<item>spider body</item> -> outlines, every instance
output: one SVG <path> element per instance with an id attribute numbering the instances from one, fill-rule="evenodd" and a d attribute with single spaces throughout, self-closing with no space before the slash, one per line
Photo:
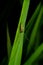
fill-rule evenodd
<path id="1" fill-rule="evenodd" d="M 24 27 L 20 24 L 20 32 L 23 32 L 24 31 Z"/>

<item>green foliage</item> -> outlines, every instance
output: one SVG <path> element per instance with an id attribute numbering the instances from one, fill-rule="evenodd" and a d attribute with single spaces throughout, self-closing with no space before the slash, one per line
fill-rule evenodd
<path id="1" fill-rule="evenodd" d="M 41 21 L 42 11 L 42 7 L 41 10 L 37 19 L 32 32 L 30 37 L 29 44 L 27 48 L 27 54 L 28 54 L 34 44 L 35 38 L 37 34 L 37 32 L 40 26 L 40 21 L 41 23 L 40 19 Z"/>
<path id="2" fill-rule="evenodd" d="M 12 48 L 10 38 L 9 34 L 8 25 L 7 26 L 7 47 L 8 59 L 10 57 L 11 49 Z"/>
<path id="3" fill-rule="evenodd" d="M 2 62 L 1 65 L 3 65 L 5 63 L 5 65 L 21 65 L 21 60 L 24 60 L 22 59 L 22 55 L 23 53 L 25 54 L 25 59 L 27 60 L 23 63 L 23 65 L 33 65 L 34 64 L 34 65 L 38 65 L 38 62 L 37 62 L 39 60 L 39 58 L 42 58 L 43 59 L 43 53 L 42 52 L 43 52 L 43 42 L 40 42 L 41 41 L 40 36 L 41 36 L 42 32 L 40 32 L 40 28 L 41 28 L 41 26 L 43 25 L 43 5 L 41 4 L 41 2 L 38 5 L 34 13 L 25 28 L 25 24 L 26 24 L 27 14 L 28 14 L 29 6 L 30 5 L 30 0 L 25 0 L 23 1 L 23 0 L 20 0 L 23 5 L 22 5 L 22 11 L 21 11 L 21 15 L 19 20 L 18 27 L 17 27 L 17 32 L 16 33 L 14 41 L 13 46 L 11 46 L 11 41 L 10 41 L 9 30 L 7 25 L 7 55 L 8 55 L 8 58 L 4 58 L 4 60 Z M 26 51 L 26 53 L 24 53 L 24 50 Z M 34 49 L 34 52 L 31 51 Z M 28 42 L 27 41 L 26 38 L 28 39 Z M 32 54 L 29 53 L 32 52 Z M 30 54 L 30 57 L 28 56 Z M 40 56 L 40 54 L 42 55 Z M 6 60 L 6 59 L 8 59 Z M 24 48 L 24 49 L 23 48 Z M 28 57 L 28 58 L 27 57 Z M 37 60 L 37 61 L 36 60 Z M 36 62 L 36 63 L 35 63 Z"/>
<path id="4" fill-rule="evenodd" d="M 10 60 L 8 65 L 20 65 L 21 63 L 20 64 L 21 60 L 22 53 L 23 43 L 24 36 L 25 24 L 27 15 L 29 6 L 30 0 L 25 1 L 25 0 L 24 1 L 22 9 L 20 18 L 17 30 L 16 36 L 14 42 L 13 48 L 12 48 Z M 22 26 L 23 27 L 23 31 L 21 33 L 20 27 Z M 27 4 L 27 5 L 26 6 L 26 4 Z"/>
<path id="5" fill-rule="evenodd" d="M 42 51 L 43 53 L 43 42 L 36 50 L 27 61 L 24 65 L 32 65 L 33 62 L 38 58 L 41 53 Z M 40 50 L 40 51 L 39 52 L 39 50 Z"/>

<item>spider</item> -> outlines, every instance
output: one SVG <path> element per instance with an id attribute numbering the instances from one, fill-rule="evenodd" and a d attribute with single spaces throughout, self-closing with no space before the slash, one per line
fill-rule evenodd
<path id="1" fill-rule="evenodd" d="M 22 26 L 20 23 L 20 32 L 22 33 L 24 30 L 23 24 Z M 30 41 L 29 40 L 25 34 L 25 36 L 26 40 Z"/>
<path id="2" fill-rule="evenodd" d="M 20 32 L 22 33 L 24 30 L 23 24 L 22 26 L 20 23 Z"/>

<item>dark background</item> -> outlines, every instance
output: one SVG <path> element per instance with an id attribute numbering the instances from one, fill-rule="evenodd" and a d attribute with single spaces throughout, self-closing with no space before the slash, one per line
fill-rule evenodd
<path id="1" fill-rule="evenodd" d="M 6 33 L 6 25 L 8 22 L 9 29 L 11 40 L 12 44 L 15 36 L 15 35 L 18 23 L 19 19 L 22 6 L 21 5 L 19 1 L 20 0 L 5 0 L 7 1 L 3 0 L 0 0 L 0 63 L 4 57 L 7 56 L 7 46 L 6 45 L 7 41 L 6 38 L 7 40 Z M 40 1 L 41 0 L 31 0 L 30 4 L 30 8 L 28 12 L 27 21 L 30 19 L 37 6 Z M 27 22 L 26 21 L 26 23 L 27 23 Z"/>

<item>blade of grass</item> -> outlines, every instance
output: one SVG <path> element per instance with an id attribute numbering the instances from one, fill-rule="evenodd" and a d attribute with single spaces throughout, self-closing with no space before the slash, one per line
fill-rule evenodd
<path id="1" fill-rule="evenodd" d="M 24 32 L 26 19 L 28 11 L 30 0 L 24 0 L 23 6 L 22 10 L 21 15 L 18 26 L 15 39 L 14 42 L 13 48 L 12 49 L 11 56 L 9 62 L 9 64 L 7 65 L 20 65 L 21 62 L 19 61 L 21 61 L 22 51 L 23 44 Z M 20 25 L 24 26 L 23 27 L 23 31 L 21 33 L 20 29 Z"/>
<path id="2" fill-rule="evenodd" d="M 9 59 L 11 51 L 12 46 L 11 45 L 10 36 L 9 35 L 8 24 L 7 26 L 7 49 L 8 59 Z"/>
<path id="3" fill-rule="evenodd" d="M 43 8 L 42 6 L 38 17 L 34 26 L 32 33 L 30 37 L 29 44 L 28 44 L 26 56 L 27 56 L 31 49 L 34 44 L 34 41 L 38 30 L 40 26 L 40 24 L 41 20 L 40 22 L 42 14 L 42 8 Z"/>
<path id="4" fill-rule="evenodd" d="M 28 34 L 28 30 L 31 29 L 35 21 L 35 20 L 37 17 L 40 11 L 41 7 L 41 2 L 40 2 L 37 7 L 34 13 L 26 26 L 25 33 L 27 32 Z"/>
<path id="5" fill-rule="evenodd" d="M 24 64 L 25 65 L 32 65 L 33 62 L 38 58 L 41 53 L 42 51 L 43 53 L 43 42 L 32 55 Z"/>
<path id="6" fill-rule="evenodd" d="M 24 40 L 24 44 L 28 35 L 29 36 L 30 35 L 30 31 L 32 28 L 35 22 L 35 20 L 37 17 L 40 11 L 41 7 L 41 2 L 40 2 L 37 7 L 34 13 L 26 26 L 25 31 Z"/>
<path id="7" fill-rule="evenodd" d="M 24 54 L 24 52 L 25 54 L 27 50 L 26 49 L 29 41 L 29 37 L 31 33 L 30 33 L 33 26 L 38 15 L 40 11 L 41 7 L 41 2 L 40 2 L 37 7 L 34 13 L 26 26 L 25 32 L 24 35 L 24 42 L 23 51 L 23 57 L 27 56 Z M 25 61 L 25 58 L 24 59 Z"/>
<path id="8" fill-rule="evenodd" d="M 40 2 L 37 7 L 34 13 L 26 26 L 25 30 L 24 41 L 25 44 L 26 38 L 27 37 L 31 36 L 30 35 L 31 30 L 35 23 L 35 19 L 36 19 L 40 11 L 41 7 L 41 2 Z"/>
<path id="9" fill-rule="evenodd" d="M 36 40 L 34 48 L 36 50 L 40 44 L 40 32 L 39 29 L 36 36 Z"/>

